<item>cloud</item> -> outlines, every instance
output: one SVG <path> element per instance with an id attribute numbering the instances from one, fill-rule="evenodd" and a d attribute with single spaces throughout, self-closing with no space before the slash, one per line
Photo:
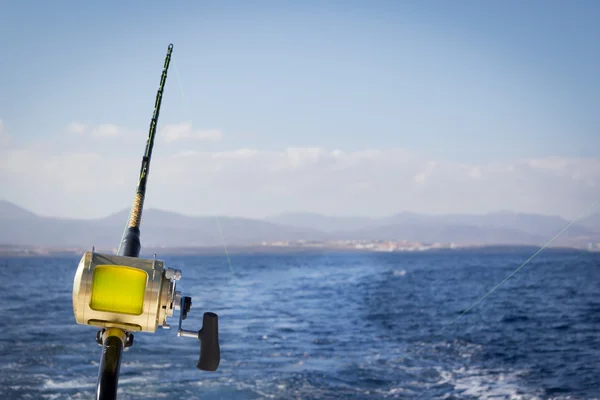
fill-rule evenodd
<path id="1" fill-rule="evenodd" d="M 12 138 L 6 131 L 4 123 L 2 119 L 0 119 L 0 146 L 4 147 L 8 147 L 12 142 Z"/>
<path id="2" fill-rule="evenodd" d="M 295 147 L 272 152 L 245 148 L 215 152 L 186 151 L 156 153 L 152 163 L 147 196 L 147 206 L 174 210 L 190 214 L 221 214 L 257 217 L 293 210 L 301 210 L 337 215 L 387 215 L 406 210 L 429 213 L 478 213 L 509 209 L 515 211 L 541 213 L 575 217 L 600 196 L 600 159 L 554 158 L 537 158 L 484 163 L 457 163 L 431 159 L 428 155 L 411 152 L 404 149 L 369 149 L 351 151 Z M 42 147 L 0 150 L 0 184 L 13 200 L 49 215 L 76 216 L 102 216 L 128 206 L 136 183 L 139 160 L 134 151 L 127 156 L 94 148 L 83 151 L 46 152 Z M 101 195 L 89 196 L 90 181 Z"/>
<path id="3" fill-rule="evenodd" d="M 68 133 L 75 134 L 81 134 L 85 133 L 87 129 L 86 125 L 76 121 L 72 121 L 67 125 L 66 129 Z"/>
<path id="4" fill-rule="evenodd" d="M 118 126 L 111 124 L 102 124 L 92 129 L 92 135 L 99 137 L 108 137 L 117 136 L 120 132 L 120 130 Z"/>
<path id="5" fill-rule="evenodd" d="M 191 122 L 184 122 L 182 123 L 165 125 L 162 129 L 162 135 L 167 143 L 179 141 L 221 141 L 223 137 L 222 132 L 219 130 L 214 129 L 193 131 Z"/>
<path id="6" fill-rule="evenodd" d="M 437 165 L 437 162 L 433 161 L 429 161 L 426 165 L 423 171 L 418 172 L 413 178 L 414 181 L 418 184 L 424 184 L 427 180 L 434 172 Z"/>
<path id="7" fill-rule="evenodd" d="M 471 167 L 471 168 L 468 176 L 475 179 L 483 177 L 482 176 L 481 168 L 478 166 Z"/>
<path id="8" fill-rule="evenodd" d="M 71 134 L 84 135 L 89 135 L 97 137 L 113 137 L 119 135 L 123 130 L 116 125 L 112 124 L 101 124 L 92 126 L 84 124 L 80 122 L 76 121 L 71 121 L 66 127 L 66 131 Z"/>
<path id="9" fill-rule="evenodd" d="M 579 159 L 555 157 L 548 157 L 548 158 L 528 160 L 528 163 L 533 169 L 545 171 L 551 171 L 558 175 L 568 177 L 574 180 L 587 181 L 585 182 L 596 181 L 600 178 L 600 159 L 588 158 L 590 159 Z"/>

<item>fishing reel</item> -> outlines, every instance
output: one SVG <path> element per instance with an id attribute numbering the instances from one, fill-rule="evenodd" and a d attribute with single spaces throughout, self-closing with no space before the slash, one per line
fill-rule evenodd
<path id="1" fill-rule="evenodd" d="M 159 326 L 168 330 L 167 318 L 173 316 L 174 310 L 180 310 L 177 336 L 184 337 L 193 337 L 200 340 L 200 355 L 197 368 L 206 371 L 216 371 L 220 361 L 220 350 L 218 338 L 218 316 L 211 312 L 204 313 L 202 328 L 198 331 L 184 330 L 182 324 L 192 307 L 191 297 L 183 296 L 176 288 L 176 283 L 181 277 L 181 270 L 166 268 L 164 261 L 153 259 L 145 259 L 97 253 L 92 250 L 82 256 L 75 275 L 73 289 L 73 307 L 76 323 L 101 328 L 97 336 L 98 343 L 102 345 L 109 332 L 119 329 L 123 331 L 123 344 L 126 349 L 133 344 L 133 332 L 155 332 Z"/>

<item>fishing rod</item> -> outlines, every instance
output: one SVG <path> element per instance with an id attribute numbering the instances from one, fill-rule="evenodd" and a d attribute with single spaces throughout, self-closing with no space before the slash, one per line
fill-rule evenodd
<path id="1" fill-rule="evenodd" d="M 94 248 L 82 256 L 74 278 L 73 291 L 73 307 L 76 323 L 100 328 L 96 336 L 96 341 L 102 348 L 96 394 L 96 400 L 111 400 L 116 399 L 122 353 L 133 345 L 134 332 L 155 332 L 159 326 L 168 330 L 167 318 L 173 315 L 174 310 L 179 310 L 178 336 L 200 339 L 200 356 L 196 368 L 206 371 L 216 371 L 220 362 L 220 350 L 218 336 L 218 316 L 211 312 L 204 312 L 202 328 L 198 331 L 184 330 L 181 322 L 186 319 L 192 305 L 192 299 L 176 290 L 176 282 L 181 279 L 182 271 L 165 267 L 165 262 L 160 260 L 139 258 L 141 248 L 140 227 L 152 152 L 163 94 L 173 47 L 171 43 L 168 48 L 157 94 L 134 200 L 117 255 L 97 253 Z"/>

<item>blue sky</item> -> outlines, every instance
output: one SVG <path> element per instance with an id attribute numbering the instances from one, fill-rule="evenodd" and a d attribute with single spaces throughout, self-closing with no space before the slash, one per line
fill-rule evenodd
<path id="1" fill-rule="evenodd" d="M 596 76 L 600 68 L 600 2 L 530 1 L 477 2 L 405 1 L 258 2 L 123 2 L 23 1 L 4 3 L 0 15 L 0 51 L 4 56 L 0 69 L 0 117 L 5 135 L 10 135 L 12 148 L 40 147 L 65 154 L 86 151 L 137 158 L 142 151 L 167 44 L 173 43 L 175 48 L 159 125 L 162 132 L 183 123 L 190 123 L 190 132 L 219 132 L 219 140 L 192 141 L 176 140 L 157 146 L 157 154 L 174 155 L 183 150 L 218 153 L 247 148 L 262 152 L 282 152 L 289 148 L 313 148 L 359 152 L 368 149 L 401 148 L 437 162 L 460 163 L 516 162 L 521 159 L 552 157 L 596 159 L 600 156 L 600 84 Z M 114 142 L 100 141 L 92 127 L 109 124 L 125 134 Z M 36 208 L 33 194 L 17 188 L 8 198 Z M 88 126 L 89 141 L 65 132 L 72 122 Z M 36 205 L 47 213 L 65 214 L 66 209 Z M 251 215 L 268 211 L 238 211 Z M 226 207 L 221 212 L 237 212 Z"/>

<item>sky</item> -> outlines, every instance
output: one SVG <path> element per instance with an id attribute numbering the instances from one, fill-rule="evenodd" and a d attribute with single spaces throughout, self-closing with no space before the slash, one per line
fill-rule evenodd
<path id="1" fill-rule="evenodd" d="M 161 110 L 145 206 L 195 215 L 227 215 L 257 218 L 287 212 L 304 211 L 335 215 L 383 216 L 405 211 L 429 213 L 482 213 L 505 210 L 577 217 L 600 197 L 600 83 L 596 76 L 600 68 L 600 3 L 593 1 L 402 1 L 353 1 L 255 2 L 211 1 L 49 2 L 21 0 L 0 2 L 0 197 L 42 215 L 76 218 L 99 218 L 130 207 L 167 47 L 172 42 L 174 49 Z"/>

